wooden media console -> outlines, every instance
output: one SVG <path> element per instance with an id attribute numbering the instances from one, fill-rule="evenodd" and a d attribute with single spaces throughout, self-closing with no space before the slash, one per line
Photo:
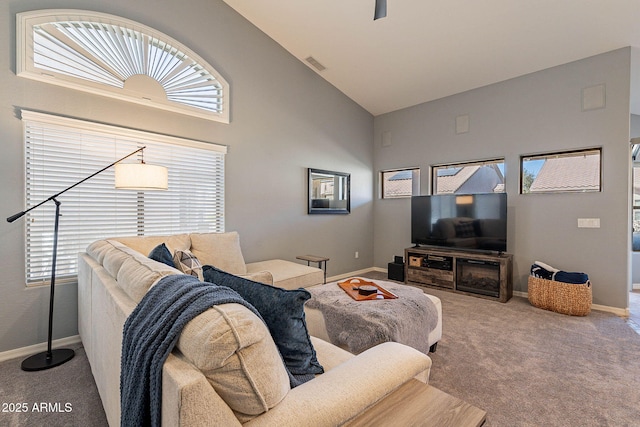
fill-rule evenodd
<path id="1" fill-rule="evenodd" d="M 405 283 L 415 285 L 434 287 L 464 294 L 506 302 L 512 297 L 513 291 L 512 271 L 513 255 L 505 253 L 492 253 L 475 251 L 429 247 L 414 247 L 405 249 Z"/>

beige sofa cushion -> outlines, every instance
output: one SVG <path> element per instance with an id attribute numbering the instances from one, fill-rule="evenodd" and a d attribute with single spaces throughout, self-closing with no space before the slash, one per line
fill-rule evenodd
<path id="1" fill-rule="evenodd" d="M 277 405 L 289 392 L 289 379 L 282 360 L 266 326 L 255 314 L 240 304 L 222 304 L 212 307 L 189 322 L 184 328 L 177 345 L 180 350 L 207 378 L 214 389 L 232 409 L 241 422 L 247 421 Z"/>
<path id="2" fill-rule="evenodd" d="M 109 238 L 109 240 L 115 240 L 129 247 L 146 256 L 148 256 L 152 249 L 161 243 L 165 243 L 172 255 L 177 250 L 190 250 L 191 242 L 189 234 L 176 234 L 178 235 L 164 236 L 134 236 Z"/>
<path id="3" fill-rule="evenodd" d="M 191 239 L 191 251 L 200 261 L 202 265 L 210 265 L 235 275 L 243 275 L 247 273 L 245 262 L 241 250 L 238 232 L 227 232 L 225 233 L 193 233 L 190 235 Z"/>
<path id="4" fill-rule="evenodd" d="M 117 241 L 109 240 L 101 240 L 93 243 L 87 248 L 87 253 L 104 267 L 112 277 L 116 278 L 118 284 L 136 304 L 141 300 L 151 286 L 163 277 L 175 274 L 182 274 L 180 271 L 167 265 L 150 259 L 139 252 Z"/>
<path id="5" fill-rule="evenodd" d="M 356 357 L 348 351 L 334 345 L 329 342 L 314 336 L 309 336 L 316 352 L 318 361 L 323 367 L 326 372 L 354 357 Z"/>
<path id="6" fill-rule="evenodd" d="M 274 285 L 272 272 L 266 271 L 258 271 L 256 272 L 248 273 L 245 275 L 241 275 L 240 277 L 257 282 L 262 283 L 269 285 Z"/>
<path id="7" fill-rule="evenodd" d="M 283 288 L 289 290 L 308 287 L 324 283 L 324 273 L 321 269 L 285 260 L 277 259 L 269 260 L 250 263 L 246 265 L 247 273 L 253 273 L 259 271 L 268 271 L 272 274 L 274 286 Z"/>

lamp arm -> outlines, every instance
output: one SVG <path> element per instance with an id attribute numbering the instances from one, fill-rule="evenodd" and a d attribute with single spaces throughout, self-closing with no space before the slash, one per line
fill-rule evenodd
<path id="1" fill-rule="evenodd" d="M 27 213 L 36 208 L 49 201 L 53 200 L 62 194 L 84 182 L 108 169 L 118 163 L 145 149 L 147 146 L 143 146 L 105 167 L 90 175 L 85 178 L 61 191 L 26 210 L 15 214 L 7 218 L 7 222 L 11 223 L 23 216 Z"/>

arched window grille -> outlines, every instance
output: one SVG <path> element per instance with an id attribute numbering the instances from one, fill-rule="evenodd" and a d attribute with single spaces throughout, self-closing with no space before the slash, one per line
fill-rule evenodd
<path id="1" fill-rule="evenodd" d="M 111 15 L 89 11 L 69 10 L 44 10 L 17 13 L 17 72 L 19 76 L 154 107 L 225 123 L 229 123 L 229 86 L 225 79 L 205 61 L 188 48 L 177 41 L 153 29 L 133 21 Z"/>

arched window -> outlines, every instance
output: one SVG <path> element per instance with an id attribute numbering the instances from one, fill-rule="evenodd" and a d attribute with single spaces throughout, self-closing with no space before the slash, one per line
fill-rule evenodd
<path id="1" fill-rule="evenodd" d="M 17 74 L 20 76 L 106 96 L 225 123 L 229 123 L 229 84 L 209 64 L 185 46 L 173 39 L 149 27 L 120 17 L 91 11 L 69 10 L 41 10 L 17 14 Z"/>

